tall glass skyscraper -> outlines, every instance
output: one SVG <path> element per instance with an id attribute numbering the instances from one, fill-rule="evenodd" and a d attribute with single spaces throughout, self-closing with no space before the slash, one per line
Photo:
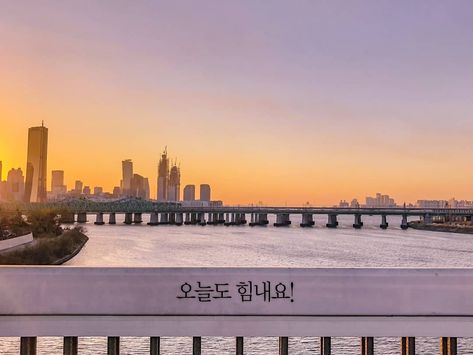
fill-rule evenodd
<path id="1" fill-rule="evenodd" d="M 29 128 L 28 135 L 28 141 L 27 162 L 25 188 L 25 202 L 41 202 L 46 201 L 47 195 L 47 157 L 48 135 L 48 130 L 42 123 L 42 126 Z"/>

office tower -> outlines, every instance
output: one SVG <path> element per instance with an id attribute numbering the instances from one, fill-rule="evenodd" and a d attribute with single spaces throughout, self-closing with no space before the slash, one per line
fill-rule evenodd
<path id="1" fill-rule="evenodd" d="M 76 180 L 75 183 L 74 193 L 78 194 L 82 194 L 83 190 L 83 182 L 79 180 Z"/>
<path id="2" fill-rule="evenodd" d="M 90 186 L 84 186 L 83 190 L 83 194 L 87 196 L 88 196 L 92 193 L 91 192 Z"/>
<path id="3" fill-rule="evenodd" d="M 2 173 L 2 161 L 0 161 L 0 182 L 2 182 L 3 181 L 2 176 L 3 176 Z"/>
<path id="4" fill-rule="evenodd" d="M 121 190 L 120 187 L 116 186 L 113 188 L 113 192 L 112 194 L 114 198 L 118 198 L 121 194 Z"/>
<path id="5" fill-rule="evenodd" d="M 29 128 L 28 135 L 27 167 L 26 172 L 25 195 L 25 202 L 42 202 L 46 200 L 47 162 L 48 130 L 43 124 L 42 126 Z"/>
<path id="6" fill-rule="evenodd" d="M 170 171 L 168 189 L 168 201 L 171 201 L 176 202 L 180 201 L 180 171 L 179 167 L 175 164 L 171 167 Z"/>
<path id="7" fill-rule="evenodd" d="M 94 195 L 97 196 L 102 195 L 103 193 L 103 188 L 99 186 L 95 187 L 94 188 Z"/>
<path id="8" fill-rule="evenodd" d="M 187 185 L 184 187 L 183 194 L 183 200 L 186 201 L 195 201 L 195 185 Z"/>
<path id="9" fill-rule="evenodd" d="M 125 196 L 130 196 L 132 193 L 133 168 L 133 164 L 132 160 L 128 159 L 123 161 L 122 162 L 122 194 Z"/>
<path id="10" fill-rule="evenodd" d="M 130 196 L 140 198 L 145 200 L 149 199 L 149 180 L 138 174 L 133 175 L 131 192 Z"/>
<path id="11" fill-rule="evenodd" d="M 55 198 L 66 195 L 67 190 L 66 186 L 64 183 L 64 171 L 60 170 L 53 170 L 52 172 L 51 187 L 51 194 L 53 198 Z"/>
<path id="12" fill-rule="evenodd" d="M 10 201 L 20 201 L 24 199 L 25 187 L 24 177 L 22 171 L 19 167 L 18 169 L 11 169 L 8 173 L 6 184 L 6 199 Z"/>
<path id="13" fill-rule="evenodd" d="M 200 187 L 200 201 L 210 201 L 211 199 L 211 190 L 210 185 L 206 184 L 201 184 Z"/>
<path id="14" fill-rule="evenodd" d="M 167 146 L 163 153 L 159 162 L 158 169 L 157 192 L 157 201 L 167 201 L 168 199 L 167 193 L 168 193 L 169 170 L 169 160 L 167 156 Z"/>

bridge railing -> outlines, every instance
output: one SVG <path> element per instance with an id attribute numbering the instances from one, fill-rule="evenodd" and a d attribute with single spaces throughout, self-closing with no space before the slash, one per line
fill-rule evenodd
<path id="1" fill-rule="evenodd" d="M 473 269 L 296 269 L 274 268 L 99 268 L 77 267 L 0 267 L 0 337 L 21 337 L 21 354 L 36 354 L 36 337 L 57 336 L 64 337 L 64 354 L 77 354 L 79 337 L 108 337 L 108 354 L 119 354 L 120 336 L 150 337 L 150 354 L 159 354 L 161 336 L 193 336 L 193 354 L 201 354 L 201 337 L 235 337 L 235 354 L 243 354 L 244 337 L 279 337 L 279 354 L 288 354 L 288 337 L 321 337 L 321 354 L 331 354 L 331 337 L 360 337 L 360 353 L 375 354 L 373 337 L 400 337 L 401 354 L 415 354 L 415 337 L 440 337 L 439 352 L 443 354 L 456 354 L 458 337 L 473 337 Z"/>

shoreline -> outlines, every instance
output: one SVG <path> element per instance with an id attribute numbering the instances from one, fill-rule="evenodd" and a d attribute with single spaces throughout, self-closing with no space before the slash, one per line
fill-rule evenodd
<path id="1" fill-rule="evenodd" d="M 33 241 L 34 245 L 14 247 L 15 249 L 0 255 L 0 265 L 62 265 L 76 256 L 90 239 L 82 232 L 69 230 L 64 232 L 63 234 L 50 240 L 46 239 L 38 238 Z"/>
<path id="2" fill-rule="evenodd" d="M 430 231 L 439 232 L 453 233 L 462 234 L 473 234 L 473 226 L 461 226 L 463 227 L 458 226 L 441 224 L 425 224 L 419 221 L 414 222 L 409 222 L 409 228 L 413 228 L 413 229 Z"/>

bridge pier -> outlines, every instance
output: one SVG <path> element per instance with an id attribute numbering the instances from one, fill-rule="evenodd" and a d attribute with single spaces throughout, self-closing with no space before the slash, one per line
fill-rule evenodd
<path id="1" fill-rule="evenodd" d="M 93 223 L 96 225 L 104 225 L 103 213 L 100 212 L 96 214 L 96 221 Z"/>
<path id="2" fill-rule="evenodd" d="M 74 213 L 65 212 L 60 215 L 60 223 L 69 224 L 73 224 L 75 221 L 75 217 Z"/>
<path id="3" fill-rule="evenodd" d="M 169 217 L 168 213 L 161 213 L 160 216 L 160 220 L 159 224 L 162 225 L 168 225 L 169 223 Z"/>
<path id="4" fill-rule="evenodd" d="M 142 219 L 142 213 L 134 213 L 133 223 L 136 224 L 141 224 L 143 222 Z"/>
<path id="5" fill-rule="evenodd" d="M 207 219 L 207 224 L 211 225 L 214 224 L 213 219 L 213 213 L 210 213 L 209 211 Z"/>
<path id="6" fill-rule="evenodd" d="M 235 213 L 227 213 L 226 216 L 226 220 L 224 224 L 226 226 L 230 226 L 235 224 Z"/>
<path id="7" fill-rule="evenodd" d="M 362 219 L 361 218 L 361 214 L 355 214 L 354 217 L 354 222 L 353 227 L 356 229 L 360 229 L 363 225 Z"/>
<path id="8" fill-rule="evenodd" d="M 329 214 L 328 217 L 328 223 L 326 225 L 327 228 L 337 228 L 338 224 L 339 224 L 337 220 L 337 215 L 335 214 Z"/>
<path id="9" fill-rule="evenodd" d="M 382 215 L 382 220 L 380 226 L 381 229 L 387 229 L 389 224 L 388 224 L 387 220 L 387 216 L 386 215 Z"/>
<path id="10" fill-rule="evenodd" d="M 185 217 L 184 224 L 186 225 L 190 225 L 191 223 L 191 213 L 187 212 L 186 214 L 185 212 Z"/>
<path id="11" fill-rule="evenodd" d="M 432 222 L 432 216 L 428 213 L 423 216 L 423 220 L 424 224 L 432 224 L 433 220 Z"/>
<path id="12" fill-rule="evenodd" d="M 313 215 L 309 213 L 303 213 L 302 216 L 302 221 L 300 224 L 301 227 L 311 227 L 315 225 L 315 223 L 313 219 Z"/>
<path id="13" fill-rule="evenodd" d="M 175 216 L 175 225 L 178 226 L 182 226 L 183 222 L 183 213 L 176 213 Z"/>
<path id="14" fill-rule="evenodd" d="M 402 215 L 401 229 L 406 230 L 408 229 L 408 216 L 405 214 Z"/>
<path id="15" fill-rule="evenodd" d="M 202 226 L 205 226 L 207 224 L 205 218 L 205 213 L 199 213 L 198 216 L 198 224 Z"/>
<path id="16" fill-rule="evenodd" d="M 224 224 L 225 222 L 225 214 L 223 213 L 218 213 L 218 224 Z"/>
<path id="17" fill-rule="evenodd" d="M 288 226 L 291 224 L 290 217 L 290 215 L 286 213 L 281 213 L 276 215 L 276 222 L 273 224 L 275 227 Z"/>
<path id="18" fill-rule="evenodd" d="M 244 213 L 241 213 L 237 214 L 237 222 L 236 220 L 237 225 L 245 225 L 247 222 L 246 218 L 246 214 Z"/>
<path id="19" fill-rule="evenodd" d="M 255 213 L 254 216 L 254 222 L 250 222 L 249 226 L 265 226 L 270 223 L 269 222 L 267 218 L 267 214 L 265 213 Z"/>
<path id="20" fill-rule="evenodd" d="M 77 219 L 77 223 L 86 223 L 87 221 L 87 213 L 78 213 Z"/>
<path id="21" fill-rule="evenodd" d="M 176 213 L 172 212 L 173 213 L 169 213 L 169 224 L 174 225 L 176 224 Z"/>
<path id="22" fill-rule="evenodd" d="M 155 226 L 159 224 L 159 216 L 157 212 L 152 212 L 150 215 L 150 222 L 148 222 L 148 225 L 153 226 Z"/>
<path id="23" fill-rule="evenodd" d="M 128 225 L 131 225 L 132 223 L 133 213 L 125 213 L 125 218 L 124 223 Z"/>

